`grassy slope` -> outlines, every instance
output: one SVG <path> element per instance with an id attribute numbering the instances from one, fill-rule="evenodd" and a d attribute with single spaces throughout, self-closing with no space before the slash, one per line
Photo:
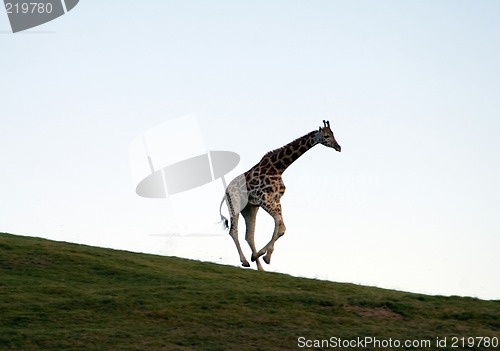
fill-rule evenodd
<path id="1" fill-rule="evenodd" d="M 0 350 L 299 350 L 296 338 L 303 336 L 309 339 L 324 339 L 334 336 L 346 339 L 369 336 L 385 339 L 432 339 L 447 336 L 479 336 L 500 337 L 500 301 L 485 301 L 469 298 L 429 296 L 367 287 L 297 278 L 283 274 L 267 273 L 181 259 L 125 252 L 4 234 L 0 234 Z"/>

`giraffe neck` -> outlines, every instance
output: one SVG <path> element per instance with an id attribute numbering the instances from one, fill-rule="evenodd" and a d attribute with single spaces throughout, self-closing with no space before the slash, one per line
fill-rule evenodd
<path id="1" fill-rule="evenodd" d="M 313 131 L 297 139 L 282 147 L 270 152 L 265 155 L 263 159 L 268 158 L 272 167 L 268 170 L 272 173 L 280 174 L 284 172 L 290 165 L 311 148 L 319 142 L 315 138 L 317 131 Z"/>

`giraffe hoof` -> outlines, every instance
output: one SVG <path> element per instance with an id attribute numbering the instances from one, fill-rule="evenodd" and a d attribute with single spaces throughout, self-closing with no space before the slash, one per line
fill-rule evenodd
<path id="1" fill-rule="evenodd" d="M 245 261 L 245 262 L 242 263 L 242 266 L 245 267 L 250 267 L 250 264 L 249 263 Z"/>
<path id="2" fill-rule="evenodd" d="M 251 261 L 254 262 L 256 261 L 257 257 L 252 253 L 251 257 Z"/>
<path id="3" fill-rule="evenodd" d="M 264 256 L 263 259 L 266 264 L 270 264 L 270 259 L 271 261 L 270 257 Z"/>

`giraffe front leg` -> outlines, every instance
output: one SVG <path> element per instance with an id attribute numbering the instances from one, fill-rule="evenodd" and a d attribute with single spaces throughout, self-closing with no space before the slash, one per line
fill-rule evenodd
<path id="1" fill-rule="evenodd" d="M 283 221 L 282 217 L 281 217 L 278 224 L 276 225 L 275 223 L 275 232 L 277 226 L 277 236 L 275 237 L 273 232 L 273 238 L 269 243 L 267 249 L 267 251 L 263 259 L 267 264 L 270 264 L 271 258 L 271 256 L 274 250 L 274 245 L 277 239 L 284 235 L 285 231 L 286 231 L 286 227 Z"/>
<path id="2" fill-rule="evenodd" d="M 253 261 L 265 254 L 263 259 L 265 263 L 269 264 L 271 259 L 272 252 L 274 251 L 274 244 L 278 238 L 282 236 L 286 230 L 286 226 L 284 224 L 282 217 L 280 204 L 276 204 L 278 205 L 271 209 L 264 207 L 267 212 L 271 214 L 275 221 L 275 226 L 272 237 L 268 244 L 261 249 L 256 255 L 252 255 L 251 259 Z"/>
<path id="3" fill-rule="evenodd" d="M 284 235 L 286 228 L 283 222 L 282 218 L 281 217 L 275 225 L 275 230 L 273 234 L 273 236 L 271 240 L 265 248 L 265 255 L 263 259 L 266 264 L 270 264 L 271 260 L 271 256 L 274 250 L 274 245 L 277 239 Z"/>

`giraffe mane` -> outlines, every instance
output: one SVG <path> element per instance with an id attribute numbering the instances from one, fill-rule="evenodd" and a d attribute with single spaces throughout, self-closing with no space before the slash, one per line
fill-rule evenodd
<path id="1" fill-rule="evenodd" d="M 297 138 L 291 142 L 287 144 L 276 149 L 270 151 L 265 154 L 264 157 L 267 157 L 279 152 L 283 150 L 291 144 L 293 144 L 295 143 L 306 136 L 312 136 L 312 134 L 317 132 L 316 129 L 315 131 L 311 131 L 311 132 L 307 134 Z"/>

